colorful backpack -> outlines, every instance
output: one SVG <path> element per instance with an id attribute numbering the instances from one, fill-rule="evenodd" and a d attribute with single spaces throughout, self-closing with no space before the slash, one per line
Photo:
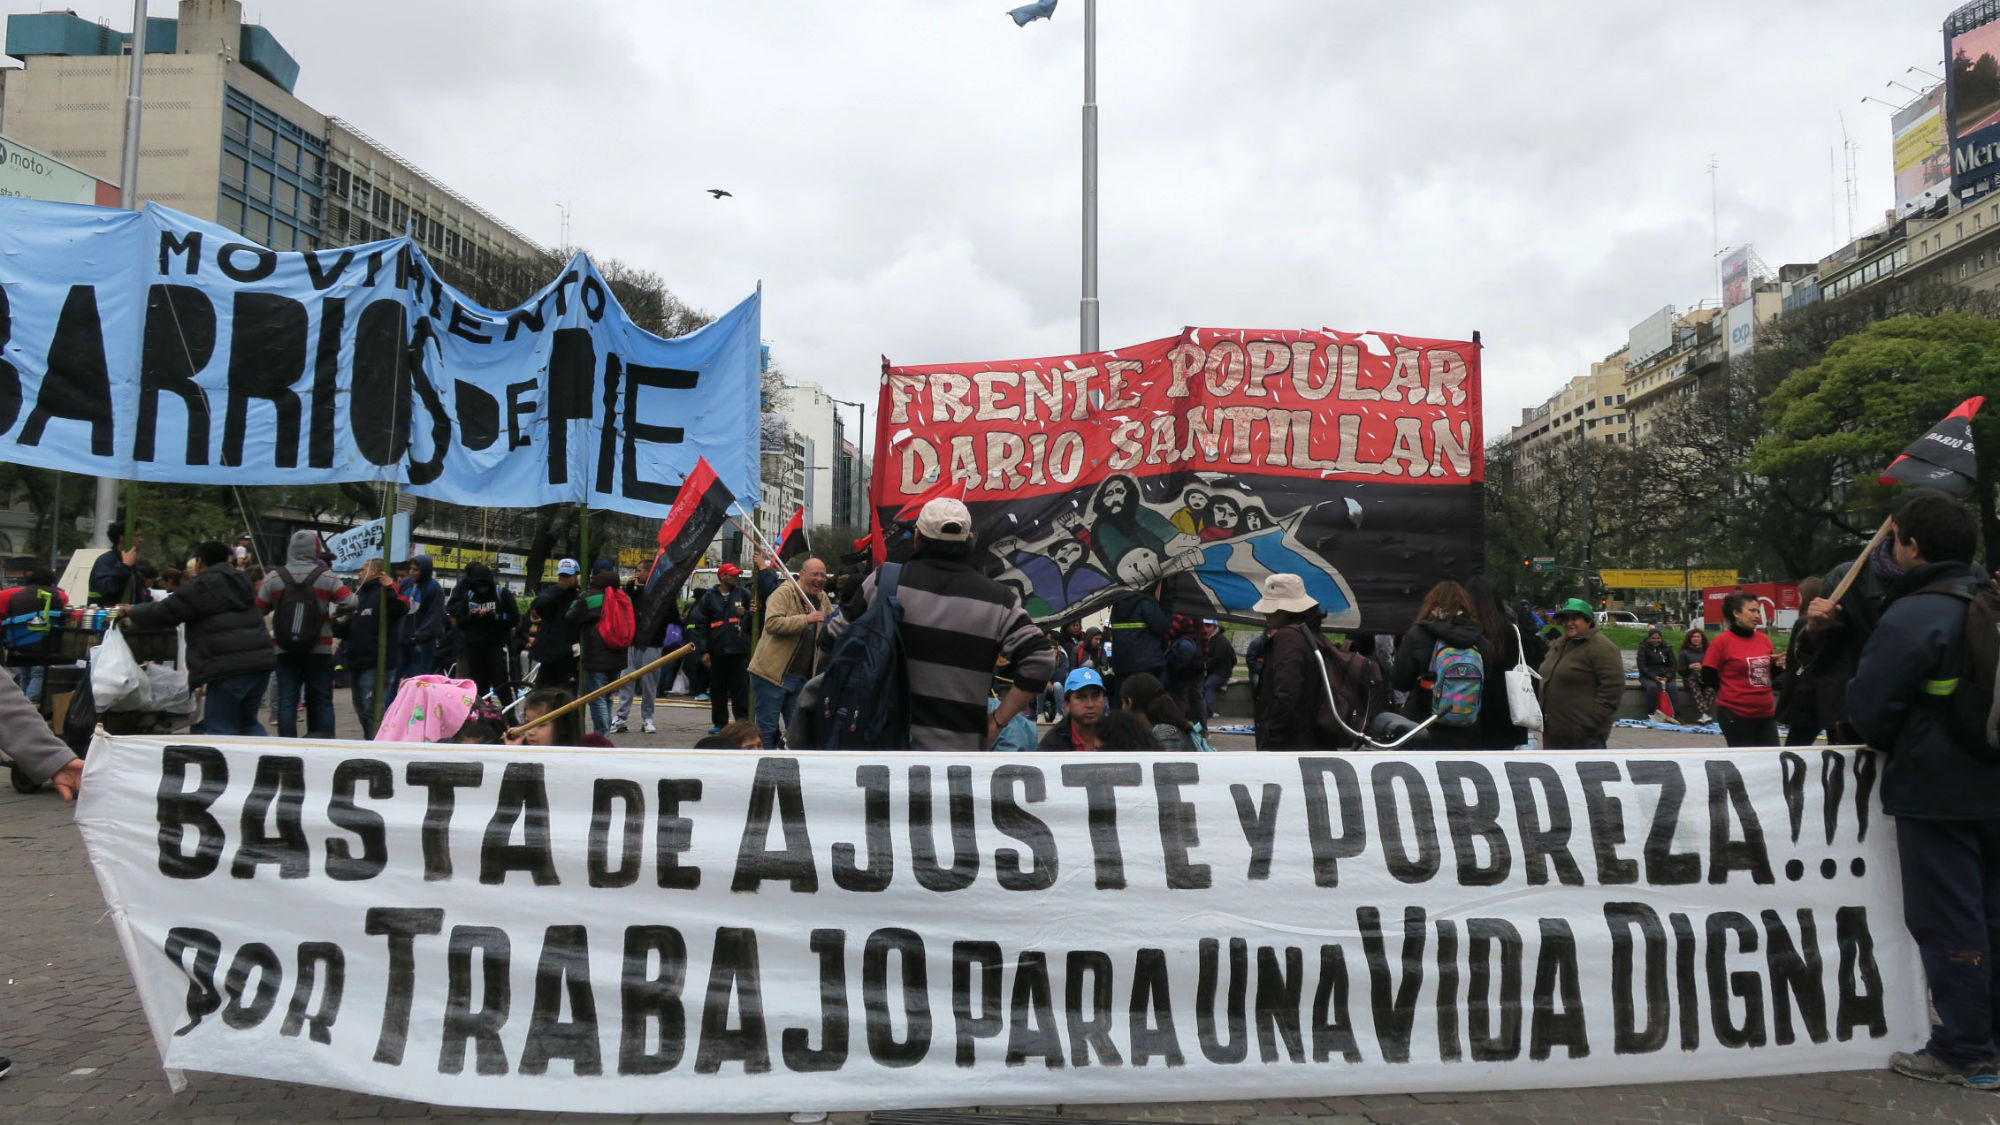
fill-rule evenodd
<path id="1" fill-rule="evenodd" d="M 1477 724 L 1483 694 L 1484 676 L 1484 659 L 1475 647 L 1456 647 L 1439 640 L 1435 645 L 1429 669 L 1432 686 L 1432 712 L 1440 725 L 1452 727 L 1469 727 Z"/>

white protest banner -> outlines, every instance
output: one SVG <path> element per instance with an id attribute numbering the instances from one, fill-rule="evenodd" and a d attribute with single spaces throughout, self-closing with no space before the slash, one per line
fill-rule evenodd
<path id="1" fill-rule="evenodd" d="M 387 520 L 379 518 L 359 525 L 349 530 L 325 537 L 324 546 L 334 555 L 333 570 L 343 573 L 356 573 L 369 558 L 381 558 Z M 395 537 L 388 556 L 392 562 L 411 558 L 410 535 L 410 518 L 396 520 Z"/>
<path id="2" fill-rule="evenodd" d="M 682 753 L 225 739 L 100 738 L 89 755 L 78 818 L 166 1066 L 314 1083 L 446 1104 L 583 1112 L 756 1111 L 1291 1096 L 1630 1083 L 1872 1067 L 1921 1041 L 1926 1018 L 1919 962 L 1901 921 L 1893 832 L 1875 802 L 1876 757 L 1857 750 L 1175 756 Z"/>

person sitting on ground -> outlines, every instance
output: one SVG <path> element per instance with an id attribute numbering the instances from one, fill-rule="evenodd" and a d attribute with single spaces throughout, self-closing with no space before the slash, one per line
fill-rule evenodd
<path id="1" fill-rule="evenodd" d="M 1146 720 L 1132 712 L 1121 710 L 1106 714 L 1098 724 L 1096 732 L 1098 743 L 1096 749 L 1102 751 L 1133 752 L 1156 752 L 1162 749 Z"/>
<path id="2" fill-rule="evenodd" d="M 1661 629 L 1650 629 L 1636 656 L 1640 684 L 1648 701 L 1652 706 L 1652 717 L 1654 721 L 1670 724 L 1675 722 L 1674 710 L 1668 688 L 1675 674 L 1675 653 L 1668 647 Z"/>
<path id="3" fill-rule="evenodd" d="M 1095 669 L 1079 668 L 1071 672 L 1065 683 L 1065 716 L 1042 736 L 1038 749 L 1042 751 L 1093 751 L 1099 748 L 1097 731 L 1106 711 L 1106 697 L 1103 679 Z"/>

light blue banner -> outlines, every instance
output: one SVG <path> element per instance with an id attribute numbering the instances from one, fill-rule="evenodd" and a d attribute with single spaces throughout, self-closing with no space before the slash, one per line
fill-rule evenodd
<path id="1" fill-rule="evenodd" d="M 387 520 L 380 518 L 358 525 L 352 529 L 323 537 L 324 547 L 335 556 L 330 568 L 343 574 L 357 572 L 367 560 L 384 556 L 383 542 Z M 410 529 L 413 521 L 406 517 L 396 520 L 394 539 L 387 554 L 390 560 L 399 561 L 412 558 Z"/>
<path id="2" fill-rule="evenodd" d="M 678 483 L 703 455 L 747 510 L 759 497 L 760 292 L 695 333 L 667 341 L 631 324 L 591 262 L 580 254 L 546 287 L 513 311 L 482 309 L 442 282 L 408 238 L 309 253 L 269 251 L 224 228 L 154 205 L 141 213 L 0 197 L 0 460 L 93 475 L 166 482 L 266 485 L 395 480 L 415 495 L 473 506 L 524 507 L 567 501 L 640 515 L 665 516 Z"/>

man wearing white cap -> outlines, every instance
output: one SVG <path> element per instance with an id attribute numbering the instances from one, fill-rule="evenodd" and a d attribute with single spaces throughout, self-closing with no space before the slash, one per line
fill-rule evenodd
<path id="1" fill-rule="evenodd" d="M 971 515 L 961 500 L 940 497 L 925 504 L 918 518 L 912 559 L 904 565 L 894 594 L 904 610 L 901 629 L 909 680 L 911 749 L 968 752 L 988 749 L 1008 722 L 1031 706 L 1056 668 L 1055 650 L 1045 634 L 1036 626 L 1013 591 L 987 577 L 970 561 L 974 538 Z M 823 645 L 829 647 L 876 594 L 876 574 L 865 579 L 852 616 L 844 613 L 829 623 Z M 1010 663 L 1014 684 L 996 712 L 985 710 L 996 667 L 1003 657 Z"/>

